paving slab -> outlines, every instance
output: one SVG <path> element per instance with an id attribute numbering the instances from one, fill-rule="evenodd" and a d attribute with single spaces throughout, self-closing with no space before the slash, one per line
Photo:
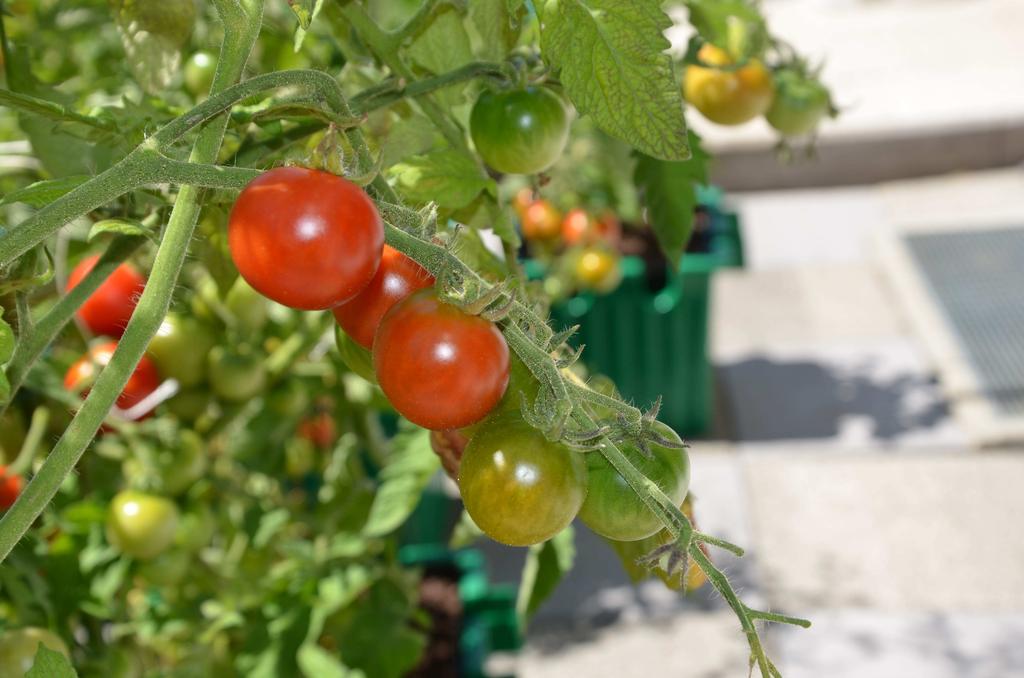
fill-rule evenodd
<path id="1" fill-rule="evenodd" d="M 877 610 L 974 612 L 1024 612 L 1024 491 L 1024 455 L 1011 453 L 944 454 L 936 452 L 895 455 L 873 452 L 856 455 L 830 455 L 810 453 L 744 453 L 754 542 L 764 592 L 772 604 L 790 612 L 818 608 L 869 607 Z"/>
<path id="2" fill-rule="evenodd" d="M 632 676 L 672 676 L 676 678 L 721 678 L 746 676 L 748 650 L 745 639 L 731 611 L 723 610 L 718 612 L 681 614 L 657 623 L 624 624 L 592 634 L 549 635 L 544 644 L 531 644 L 524 650 L 519 660 L 518 675 L 524 678 L 565 678 L 579 676 L 590 678 L 622 678 Z"/>
<path id="3" fill-rule="evenodd" d="M 829 449 L 839 446 L 858 450 L 873 444 L 881 449 L 896 446 L 959 450 L 967 448 L 968 438 L 950 413 L 941 389 L 917 345 L 906 339 L 843 344 L 779 347 L 717 359 L 716 378 L 728 411 L 732 437 L 738 441 L 789 441 L 805 439 L 828 441 Z"/>
<path id="4" fill-rule="evenodd" d="M 786 678 L 861 678 L 867 676 L 874 678 L 1010 678 L 1024 676 L 1024 613 L 937 613 L 885 614 L 868 610 L 829 609 L 808 611 L 814 625 L 808 630 L 779 626 L 772 627 L 771 640 L 778 666 Z"/>

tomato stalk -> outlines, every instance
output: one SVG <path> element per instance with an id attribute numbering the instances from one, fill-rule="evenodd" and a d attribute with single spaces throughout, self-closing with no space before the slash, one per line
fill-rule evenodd
<path id="1" fill-rule="evenodd" d="M 124 387 L 166 314 L 198 214 L 201 189 L 185 185 L 178 194 L 147 285 L 111 361 L 101 373 L 85 401 L 39 471 L 28 484 L 16 503 L 0 520 L 0 562 L 7 556 L 56 493 L 66 476 L 75 466 Z M 217 0 L 215 4 L 224 26 L 224 40 L 212 88 L 213 92 L 221 92 L 238 80 L 255 42 L 262 19 L 262 0 Z M 227 124 L 227 116 L 222 117 L 201 128 L 190 156 L 190 161 L 206 164 L 216 159 Z M 125 167 L 120 163 L 103 174 L 103 192 L 121 191 L 124 184 L 137 180 L 138 165 L 129 162 L 127 177 Z M 90 207 L 92 194 L 88 192 L 71 201 L 58 201 L 58 218 L 50 217 L 52 223 L 60 221 L 56 228 L 78 215 L 68 212 L 69 202 L 88 212 L 102 203 Z M 18 235 L 23 229 L 17 228 L 10 235 Z M 5 255 L 10 252 L 5 238 Z"/>

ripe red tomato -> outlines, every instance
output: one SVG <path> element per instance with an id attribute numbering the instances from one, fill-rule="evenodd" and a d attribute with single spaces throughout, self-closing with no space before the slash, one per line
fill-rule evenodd
<path id="1" fill-rule="evenodd" d="M 561 214 L 548 200 L 538 199 L 528 206 L 522 215 L 521 222 L 524 237 L 528 240 L 537 241 L 557 238 L 561 230 Z"/>
<path id="2" fill-rule="evenodd" d="M 332 308 L 352 298 L 370 282 L 378 267 L 384 242 L 383 224 L 374 204 L 359 186 L 341 177 L 325 172 L 296 167 L 282 167 L 265 172 L 247 185 L 236 201 L 229 217 L 228 233 L 231 256 L 241 275 L 260 293 L 282 304 L 295 308 L 313 310 Z"/>
<path id="3" fill-rule="evenodd" d="M 533 174 L 547 169 L 560 157 L 568 141 L 570 119 L 562 98 L 546 87 L 530 87 L 499 92 L 484 91 L 477 100 L 470 114 L 470 133 L 477 150 L 486 163 L 495 170 L 508 174 Z"/>
<path id="4" fill-rule="evenodd" d="M 333 417 L 327 412 L 322 412 L 300 421 L 297 432 L 300 437 L 309 441 L 319 448 L 328 448 L 332 446 L 337 438 L 337 428 Z"/>
<path id="5" fill-rule="evenodd" d="M 633 541 L 649 537 L 662 528 L 662 524 L 614 468 L 600 452 L 586 454 L 588 474 L 588 495 L 579 512 L 580 518 L 592 530 L 605 537 L 620 541 Z M 634 446 L 623 444 L 620 448 L 641 473 L 654 482 L 677 505 L 686 495 L 689 485 L 689 459 L 685 450 L 664 447 L 656 444 L 649 444 L 651 455 L 646 456 Z M 658 421 L 654 428 L 661 437 L 679 442 L 679 436 L 670 428 Z"/>
<path id="6" fill-rule="evenodd" d="M 0 466 L 0 509 L 6 510 L 12 506 L 21 492 L 24 483 L 23 479 L 20 475 L 12 473 L 8 473 L 6 466 Z"/>
<path id="7" fill-rule="evenodd" d="M 379 268 L 367 286 L 349 301 L 332 310 L 341 328 L 361 346 L 368 349 L 372 347 L 374 336 L 382 318 L 390 308 L 416 291 L 434 285 L 434 278 L 416 262 L 388 245 L 384 245 Z"/>
<path id="8" fill-rule="evenodd" d="M 64 385 L 68 390 L 85 395 L 91 387 L 99 373 L 99 369 L 107 365 L 110 361 L 117 346 L 116 342 L 110 341 L 93 346 L 88 353 L 73 364 L 65 374 Z M 133 372 L 116 402 L 117 407 L 123 410 L 130 409 L 151 394 L 161 384 L 161 377 L 153 362 L 148 357 L 143 356 Z M 151 410 L 142 416 L 148 416 Z"/>
<path id="9" fill-rule="evenodd" d="M 94 334 L 121 337 L 147 281 L 130 264 L 122 264 L 107 278 L 79 308 L 77 316 Z M 99 255 L 92 255 L 81 260 L 72 271 L 67 282 L 66 291 L 69 291 L 80 283 L 92 269 L 99 259 Z"/>
<path id="10" fill-rule="evenodd" d="M 422 427 L 435 430 L 459 428 L 475 423 L 488 414 L 502 398 L 509 380 L 510 360 L 508 347 L 498 328 L 489 320 L 466 314 L 455 306 L 441 302 L 432 288 L 416 293 L 394 306 L 381 321 L 373 345 L 374 365 L 380 387 L 399 413 Z"/>
<path id="11" fill-rule="evenodd" d="M 587 494 L 587 469 L 582 455 L 562 444 L 549 441 L 544 435 L 517 416 L 507 414 L 489 419 L 474 435 L 465 449 L 459 469 L 458 483 L 466 510 L 481 529 L 493 539 L 514 546 L 526 546 L 549 539 L 567 526 L 577 514 Z"/>
<path id="12" fill-rule="evenodd" d="M 562 238 L 567 246 L 571 246 L 593 242 L 598 236 L 596 223 L 590 215 L 583 209 L 577 208 L 568 212 L 562 222 L 561 229 Z"/>

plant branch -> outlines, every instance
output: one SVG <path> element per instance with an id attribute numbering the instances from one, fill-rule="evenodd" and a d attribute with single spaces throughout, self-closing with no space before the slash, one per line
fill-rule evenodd
<path id="1" fill-rule="evenodd" d="M 511 76 L 505 65 L 494 62 L 481 62 L 468 63 L 461 67 L 442 74 L 409 82 L 402 78 L 394 78 L 372 88 L 367 89 L 350 99 L 349 103 L 354 113 L 360 115 L 388 106 L 405 98 L 415 98 L 423 96 L 450 85 L 484 76 L 499 79 L 507 79 Z"/>

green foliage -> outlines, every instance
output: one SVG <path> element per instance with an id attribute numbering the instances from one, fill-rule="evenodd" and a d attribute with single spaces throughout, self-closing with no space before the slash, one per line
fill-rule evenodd
<path id="1" fill-rule="evenodd" d="M 77 674 L 68 659 L 64 654 L 50 649 L 40 643 L 34 664 L 30 670 L 25 674 L 25 678 L 77 678 Z"/>
<path id="2" fill-rule="evenodd" d="M 561 580 L 572 567 L 575 558 L 574 529 L 570 526 L 548 541 L 530 547 L 521 580 L 516 606 L 521 625 L 525 628 L 527 621 L 553 592 Z"/>
<path id="3" fill-rule="evenodd" d="M 615 0 L 547 0 L 542 9 L 541 45 L 544 57 L 557 71 L 568 96 L 581 114 L 590 115 L 603 130 L 655 158 L 676 161 L 689 157 L 681 91 L 675 75 L 671 58 L 665 51 L 670 45 L 662 33 L 672 25 L 658 0 L 640 0 L 626 4 Z"/>
<path id="4" fill-rule="evenodd" d="M 691 159 L 685 161 L 671 162 L 657 159 L 638 153 L 635 174 L 635 181 L 642 194 L 642 201 L 648 210 L 648 220 L 666 257 L 677 266 L 683 255 L 692 233 L 694 218 L 694 210 L 697 205 L 696 186 L 707 182 L 706 170 L 707 156 L 699 146 L 699 139 L 691 131 L 690 136 Z"/>
<path id="5" fill-rule="evenodd" d="M 468 206 L 478 194 L 491 185 L 491 181 L 469 155 L 449 148 L 442 148 L 425 154 L 412 157 L 391 167 L 389 173 L 396 178 L 399 190 L 405 198 L 415 203 L 424 204 L 434 201 L 440 208 L 457 209 Z"/>
<path id="6" fill-rule="evenodd" d="M 430 448 L 428 431 L 408 425 L 392 442 L 391 458 L 380 474 L 381 483 L 372 504 L 369 516 L 363 528 L 363 534 L 370 536 L 381 536 L 392 532 L 404 522 L 416 507 L 423 489 L 429 480 L 440 467 L 440 461 Z"/>
<path id="7" fill-rule="evenodd" d="M 82 175 L 73 175 L 59 178 L 35 182 L 26 187 L 7 194 L 0 201 L 0 205 L 19 203 L 23 203 L 36 208 L 42 207 L 52 202 L 58 198 L 68 193 L 87 181 L 90 177 Z"/>
<path id="8" fill-rule="evenodd" d="M 13 354 L 15 346 L 15 338 L 13 330 L 10 326 L 3 318 L 3 309 L 0 307 L 0 403 L 5 403 L 8 399 L 10 395 L 10 386 L 6 375 L 2 368 L 10 359 Z"/>

